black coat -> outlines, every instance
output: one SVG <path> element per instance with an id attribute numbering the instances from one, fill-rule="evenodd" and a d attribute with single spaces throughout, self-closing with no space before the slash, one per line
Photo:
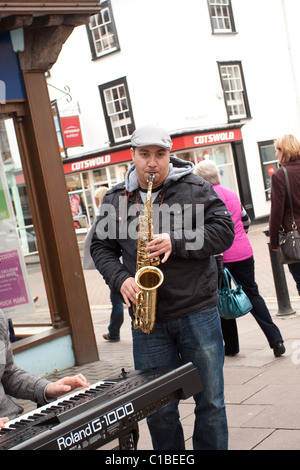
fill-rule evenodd
<path id="1" fill-rule="evenodd" d="M 157 321 L 165 321 L 195 313 L 218 302 L 216 264 L 213 255 L 221 253 L 230 247 L 234 238 L 234 226 L 227 208 L 209 183 L 194 174 L 189 174 L 175 182 L 171 181 L 164 186 L 153 205 L 152 216 L 153 224 L 159 211 L 158 220 L 154 229 L 155 233 L 169 232 L 172 242 L 173 251 L 166 263 L 158 265 L 164 274 L 164 283 L 158 288 L 157 309 Z M 123 182 L 106 193 L 91 245 L 91 252 L 95 265 L 112 291 L 119 292 L 124 279 L 135 275 L 137 252 L 137 212 L 142 206 L 139 191 L 128 194 Z"/>

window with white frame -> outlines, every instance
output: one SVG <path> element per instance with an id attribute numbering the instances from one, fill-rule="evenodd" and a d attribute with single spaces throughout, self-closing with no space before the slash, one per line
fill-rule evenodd
<path id="1" fill-rule="evenodd" d="M 229 121 L 233 121 L 250 117 L 250 110 L 246 90 L 242 67 L 240 62 L 234 62 L 230 63 L 219 63 L 220 76 L 224 93 L 226 107 Z"/>
<path id="2" fill-rule="evenodd" d="M 230 33 L 235 32 L 235 27 L 232 8 L 231 0 L 208 0 L 208 4 L 212 28 L 212 33 Z"/>
<path id="3" fill-rule="evenodd" d="M 99 86 L 99 89 L 109 137 L 111 145 L 129 140 L 129 139 L 135 128 L 127 83 L 126 78 L 124 77 L 120 79 Z"/>
<path id="4" fill-rule="evenodd" d="M 87 26 L 87 30 L 92 54 L 93 58 L 97 58 L 119 50 L 119 44 L 115 25 L 110 0 L 101 0 L 101 10 L 98 14 L 91 16 L 89 24 Z"/>

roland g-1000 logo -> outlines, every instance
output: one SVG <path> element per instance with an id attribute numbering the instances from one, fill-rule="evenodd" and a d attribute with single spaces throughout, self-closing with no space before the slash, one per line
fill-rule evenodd
<path id="1" fill-rule="evenodd" d="M 134 413 L 134 408 L 132 402 L 128 403 L 108 412 L 93 420 L 87 423 L 81 428 L 78 429 L 58 438 L 57 439 L 58 450 L 66 450 L 86 440 L 90 440 L 92 436 L 99 434 L 95 440 L 101 439 L 101 433 L 103 433 L 102 437 L 104 437 L 106 431 L 109 427 L 113 426 L 117 426 L 120 421 L 130 415 Z"/>

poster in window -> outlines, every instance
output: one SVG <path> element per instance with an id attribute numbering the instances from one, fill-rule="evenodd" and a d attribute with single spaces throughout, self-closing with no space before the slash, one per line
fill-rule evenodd
<path id="1" fill-rule="evenodd" d="M 26 267 L 16 224 L 8 189 L 4 169 L 0 154 L 0 249 L 0 308 L 5 312 L 9 312 L 10 316 L 13 312 L 30 313 L 34 312 L 33 300 L 30 292 Z"/>
<path id="2" fill-rule="evenodd" d="M 16 307 L 29 303 L 28 295 L 22 270 L 18 250 L 13 250 L 0 253 L 0 308 L 3 309 Z"/>

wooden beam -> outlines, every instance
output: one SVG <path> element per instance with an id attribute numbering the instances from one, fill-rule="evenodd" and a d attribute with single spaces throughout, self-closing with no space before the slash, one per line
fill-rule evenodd
<path id="1" fill-rule="evenodd" d="M 35 347 L 65 336 L 71 334 L 70 328 L 66 327 L 64 329 L 58 330 L 54 328 L 50 328 L 47 331 L 30 336 L 12 343 L 12 349 L 15 355 L 16 354 L 23 352 L 30 349 L 34 346 Z"/>
<path id="2" fill-rule="evenodd" d="M 11 15 L 1 18 L 0 19 L 0 32 L 4 32 L 13 30 L 30 26 L 33 22 L 33 16 L 31 15 Z"/>
<path id="3" fill-rule="evenodd" d="M 51 69 L 51 68 L 56 61 L 64 43 L 73 31 L 75 25 L 67 25 L 61 24 L 58 26 L 48 26 L 43 28 L 35 27 L 28 28 L 24 30 L 24 51 L 19 53 L 19 59 L 22 71 L 42 70 L 45 72 Z"/>
<path id="4" fill-rule="evenodd" d="M 20 116 L 24 116 L 25 113 L 24 108 L 24 101 L 16 102 L 17 101 L 12 102 L 6 101 L 6 104 L 0 104 L 0 112 L 1 118 L 12 117 L 13 115 Z"/>
<path id="5" fill-rule="evenodd" d="M 45 28 L 45 27 L 62 25 L 63 24 L 75 27 L 80 25 L 87 24 L 90 19 L 90 15 L 86 14 L 56 14 L 45 14 L 35 17 L 31 15 L 11 15 L 0 18 L 0 33 L 13 30 L 22 28 L 23 29 L 31 27 L 34 28 Z"/>
<path id="6" fill-rule="evenodd" d="M 71 0 L 58 0 L 50 2 L 41 1 L 29 2 L 25 0 L 11 0 L 7 2 L 0 1 L 0 14 L 15 14 L 19 15 L 26 14 L 54 14 L 58 13 L 65 14 L 87 14 L 92 15 L 98 13 L 100 10 L 100 0 L 96 1 L 84 0 L 75 1 Z"/>

